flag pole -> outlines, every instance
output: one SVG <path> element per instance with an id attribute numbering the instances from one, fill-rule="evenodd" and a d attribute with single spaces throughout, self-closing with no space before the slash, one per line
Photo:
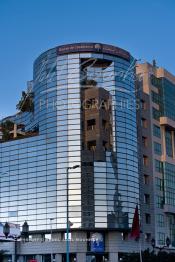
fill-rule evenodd
<path id="1" fill-rule="evenodd" d="M 139 242 L 139 250 L 140 262 L 144 261 L 143 260 L 142 257 L 142 242 L 141 244 L 142 236 L 142 232 L 140 229 Z M 138 202 L 136 202 L 139 207 L 140 210 L 140 204 L 139 199 L 135 200 Z M 141 230 L 141 219 L 139 219 L 139 224 Z"/>
<path id="2" fill-rule="evenodd" d="M 140 234 L 139 241 L 139 248 L 140 262 L 144 261 L 142 259 L 142 253 L 141 240 L 141 236 Z"/>
<path id="3" fill-rule="evenodd" d="M 140 222 L 139 213 L 139 201 L 140 200 L 136 199 L 136 206 L 134 215 L 133 220 L 131 234 L 130 236 L 136 240 L 138 241 L 139 247 L 139 252 L 140 262 L 144 261 L 143 260 L 142 257 L 142 253 L 141 238 Z"/>

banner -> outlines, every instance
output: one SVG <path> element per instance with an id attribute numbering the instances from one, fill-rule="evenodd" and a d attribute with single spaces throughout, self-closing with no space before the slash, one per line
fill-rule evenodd
<path id="1" fill-rule="evenodd" d="M 105 247 L 104 242 L 104 237 L 102 233 L 92 233 L 91 236 L 91 252 L 104 252 Z"/>

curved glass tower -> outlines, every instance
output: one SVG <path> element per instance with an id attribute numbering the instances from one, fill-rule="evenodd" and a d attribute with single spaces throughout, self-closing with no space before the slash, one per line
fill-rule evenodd
<path id="1" fill-rule="evenodd" d="M 9 138 L 1 136 L 0 151 L 0 222 L 7 221 L 22 224 L 26 219 L 32 231 L 44 231 L 50 229 L 50 219 L 52 219 L 52 229 L 66 229 L 67 210 L 72 229 L 127 229 L 131 227 L 132 221 L 137 199 L 139 195 L 139 183 L 137 137 L 134 76 L 135 72 L 135 61 L 127 51 L 111 45 L 92 43 L 81 43 L 61 46 L 48 50 L 39 56 L 34 63 L 34 74 L 27 91 L 18 105 L 19 112 L 14 116 L 4 119 L 2 123 L 9 121 L 14 124 L 9 131 Z"/>

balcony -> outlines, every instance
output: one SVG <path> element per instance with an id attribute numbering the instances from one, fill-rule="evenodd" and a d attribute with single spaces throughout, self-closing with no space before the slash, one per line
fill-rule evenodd
<path id="1" fill-rule="evenodd" d="M 171 213 L 175 214 L 175 206 L 170 205 L 166 204 L 164 204 L 164 212 L 167 213 Z"/>
<path id="2" fill-rule="evenodd" d="M 167 117 L 160 117 L 160 124 L 161 126 L 165 126 L 169 129 L 173 131 L 175 131 L 175 121 L 174 121 L 171 119 Z"/>

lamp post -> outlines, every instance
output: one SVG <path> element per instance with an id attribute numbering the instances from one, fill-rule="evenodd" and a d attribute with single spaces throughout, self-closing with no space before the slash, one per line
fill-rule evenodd
<path id="1" fill-rule="evenodd" d="M 7 240 L 7 238 L 10 233 L 10 227 L 8 223 L 7 221 L 3 227 L 3 232 L 6 238 Z"/>
<path id="2" fill-rule="evenodd" d="M 50 226 L 51 240 L 51 262 L 53 262 L 53 258 L 52 245 L 52 222 L 54 219 L 55 218 L 50 218 Z"/>
<path id="3" fill-rule="evenodd" d="M 78 168 L 79 166 L 80 168 L 80 165 L 76 165 L 72 167 L 67 167 L 66 178 L 66 191 L 67 195 L 66 193 L 67 197 L 67 207 L 66 226 L 67 224 L 66 229 L 66 262 L 67 262 L 71 261 L 69 259 L 69 227 L 71 226 L 69 220 L 69 193 L 68 189 L 69 191 L 69 187 L 68 178 L 69 180 L 68 172 L 69 170 Z"/>
<path id="4" fill-rule="evenodd" d="M 26 221 L 25 221 L 22 227 L 22 234 L 20 234 L 26 238 L 24 239 L 28 238 L 29 231 L 29 227 Z M 7 221 L 3 227 L 3 232 L 6 238 L 7 239 L 10 233 L 10 227 Z M 15 247 L 14 262 L 17 262 L 17 241 L 19 237 L 20 239 L 20 236 L 14 235 L 13 238 L 15 242 Z"/>
<path id="5" fill-rule="evenodd" d="M 3 227 L 3 232 L 6 238 L 7 239 L 10 233 L 10 227 L 7 221 Z M 17 262 L 17 256 L 16 258 L 17 248 L 17 236 L 14 236 L 15 245 L 14 254 L 15 252 L 14 257 L 14 262 Z"/>
<path id="6" fill-rule="evenodd" d="M 166 245 L 165 245 L 162 247 L 158 247 L 156 246 L 156 242 L 154 238 L 151 240 L 151 244 L 153 248 L 153 252 L 154 250 L 155 249 L 159 249 L 159 253 L 160 252 L 165 248 L 167 247 L 168 249 L 171 243 L 170 239 L 168 236 L 166 239 Z"/>
<path id="7" fill-rule="evenodd" d="M 25 221 L 22 227 L 22 234 L 21 234 L 25 241 L 28 240 L 29 236 L 29 226 L 27 222 L 28 221 Z"/>

